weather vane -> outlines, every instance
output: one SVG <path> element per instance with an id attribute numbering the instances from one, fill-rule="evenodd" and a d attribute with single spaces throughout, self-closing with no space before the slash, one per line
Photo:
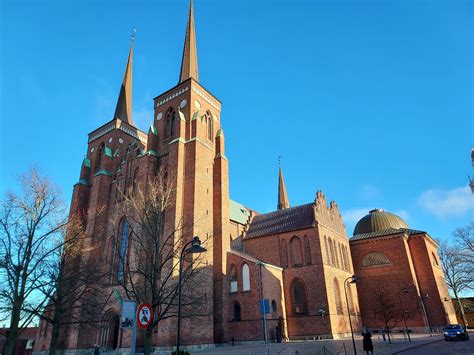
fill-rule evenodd
<path id="1" fill-rule="evenodd" d="M 280 168 L 281 164 L 281 156 L 278 156 L 278 165 Z"/>

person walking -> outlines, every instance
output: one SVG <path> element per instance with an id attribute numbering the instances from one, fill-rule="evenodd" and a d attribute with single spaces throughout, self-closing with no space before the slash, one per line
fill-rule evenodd
<path id="1" fill-rule="evenodd" d="M 363 335 L 363 350 L 367 352 L 367 355 L 369 355 L 369 352 L 373 355 L 373 343 L 371 338 L 372 336 L 370 332 L 371 331 L 366 330 Z"/>

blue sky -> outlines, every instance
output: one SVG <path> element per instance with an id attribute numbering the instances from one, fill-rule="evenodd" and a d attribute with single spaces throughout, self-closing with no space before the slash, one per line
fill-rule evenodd
<path id="1" fill-rule="evenodd" d="M 328 200 L 336 200 L 342 212 L 350 235 L 356 221 L 372 208 L 382 208 L 401 215 L 412 228 L 426 230 L 435 238 L 449 238 L 454 228 L 466 225 L 473 220 L 473 199 L 467 187 L 467 175 L 472 173 L 470 151 L 473 145 L 473 6 L 471 1 L 382 1 L 262 1 L 194 0 L 201 83 L 223 102 L 222 121 L 225 130 L 227 154 L 230 160 L 230 189 L 232 198 L 260 212 L 275 210 L 277 195 L 277 158 L 281 155 L 290 202 L 295 205 L 313 201 L 316 190 L 323 190 Z M 187 0 L 165 1 L 21 1 L 3 0 L 0 5 L 1 46 L 0 61 L 0 194 L 14 186 L 14 177 L 35 164 L 61 186 L 66 201 L 70 200 L 73 185 L 78 179 L 81 161 L 86 151 L 87 134 L 112 118 L 125 65 L 132 28 L 137 28 L 134 57 L 134 120 L 145 131 L 152 120 L 152 98 L 177 84 L 188 8 Z"/>

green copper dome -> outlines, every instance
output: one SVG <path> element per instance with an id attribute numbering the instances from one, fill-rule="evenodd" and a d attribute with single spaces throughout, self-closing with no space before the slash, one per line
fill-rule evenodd
<path id="1" fill-rule="evenodd" d="M 363 234 L 368 233 L 381 231 L 389 229 L 408 228 L 408 226 L 405 221 L 398 216 L 392 213 L 386 212 L 382 209 L 375 209 L 370 211 L 368 215 L 359 220 L 354 229 L 353 235 Z"/>

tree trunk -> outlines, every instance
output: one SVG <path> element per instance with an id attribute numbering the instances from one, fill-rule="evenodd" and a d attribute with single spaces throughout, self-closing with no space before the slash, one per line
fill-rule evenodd
<path id="1" fill-rule="evenodd" d="M 457 292 L 455 290 L 454 293 L 456 299 L 459 306 L 460 314 L 461 312 L 461 317 L 466 328 L 467 330 L 468 323 L 465 314 L 462 302 L 461 301 L 458 296 Z"/>
<path id="2" fill-rule="evenodd" d="M 151 326 L 147 328 L 145 332 L 144 343 L 144 355 L 150 355 L 151 353 L 152 340 L 153 330 L 153 326 L 152 328 Z"/>
<path id="3" fill-rule="evenodd" d="M 60 329 L 59 322 L 54 321 L 52 325 L 52 330 L 50 344 L 49 351 L 49 355 L 55 355 L 56 353 L 59 336 L 59 327 Z"/>
<path id="4" fill-rule="evenodd" d="M 19 335 L 20 310 L 20 308 L 17 301 L 16 303 L 12 311 L 12 316 L 10 324 L 10 330 L 9 328 L 6 344 L 5 351 L 5 355 L 14 355 L 15 345 Z"/>

